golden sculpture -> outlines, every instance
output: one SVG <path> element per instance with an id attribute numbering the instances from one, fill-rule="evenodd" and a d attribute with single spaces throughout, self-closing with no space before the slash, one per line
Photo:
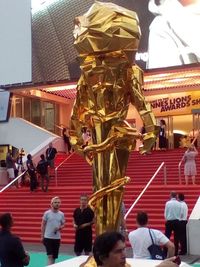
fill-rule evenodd
<path id="1" fill-rule="evenodd" d="M 75 40 L 75 45 L 80 57 L 80 67 L 82 73 L 77 86 L 77 94 L 71 119 L 71 141 L 75 149 L 84 155 L 93 168 L 93 176 L 94 194 L 91 198 L 90 204 L 95 206 L 96 220 L 96 231 L 97 235 L 109 230 L 117 230 L 119 226 L 120 211 L 124 185 L 128 182 L 129 178 L 125 176 L 130 151 L 134 149 L 136 144 L 136 139 L 142 137 L 135 128 L 130 127 L 126 120 L 129 104 L 132 103 L 138 111 L 144 123 L 147 132 L 143 139 L 144 145 L 141 152 L 148 152 L 156 140 L 157 128 L 154 116 L 151 110 L 150 104 L 145 101 L 142 90 L 143 88 L 143 72 L 136 66 L 132 66 L 137 49 L 140 37 L 140 30 L 136 13 L 111 3 L 99 2 L 95 2 L 84 16 L 75 18 L 75 28 L 74 32 Z M 82 131 L 83 126 L 90 130 L 92 139 L 92 143 L 83 148 Z"/>

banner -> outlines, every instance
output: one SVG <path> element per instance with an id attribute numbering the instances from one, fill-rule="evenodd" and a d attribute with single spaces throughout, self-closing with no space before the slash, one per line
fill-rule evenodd
<path id="1" fill-rule="evenodd" d="M 187 114 L 191 114 L 193 109 L 200 109 L 200 91 L 194 91 L 190 92 L 185 92 L 169 94 L 165 94 L 157 96 L 146 96 L 147 101 L 149 101 L 153 109 L 155 116 L 182 115 Z"/>

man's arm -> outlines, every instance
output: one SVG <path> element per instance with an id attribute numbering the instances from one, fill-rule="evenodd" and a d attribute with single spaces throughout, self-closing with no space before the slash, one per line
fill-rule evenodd
<path id="1" fill-rule="evenodd" d="M 65 226 L 65 217 L 61 222 L 59 229 L 60 232 Z"/>
<path id="2" fill-rule="evenodd" d="M 20 238 L 17 237 L 13 242 L 13 245 L 14 253 L 16 253 L 17 258 L 21 260 L 22 264 L 26 266 L 29 264 L 30 258 L 29 254 L 26 252 L 25 251 L 21 241 Z"/>
<path id="3" fill-rule="evenodd" d="M 76 230 L 78 227 L 78 226 L 73 218 L 73 226 Z"/>
<path id="4" fill-rule="evenodd" d="M 167 204 L 166 202 L 164 213 L 165 220 L 167 220 Z"/>
<path id="5" fill-rule="evenodd" d="M 169 240 L 164 246 L 168 249 L 167 259 L 168 258 L 173 257 L 175 252 L 175 248 L 173 243 Z"/>
<path id="6" fill-rule="evenodd" d="M 44 220 L 42 220 L 41 227 L 41 239 L 43 242 L 44 236 L 46 225 L 46 221 Z"/>
<path id="7" fill-rule="evenodd" d="M 93 225 L 95 221 L 94 213 L 95 212 L 91 211 L 92 213 L 91 217 L 91 221 L 87 223 L 81 224 L 78 228 L 80 229 Z"/>
<path id="8" fill-rule="evenodd" d="M 179 266 L 175 263 L 174 262 L 174 261 L 176 257 L 172 257 L 172 258 L 167 259 L 163 261 L 158 265 L 154 266 L 157 267 L 177 267 Z"/>

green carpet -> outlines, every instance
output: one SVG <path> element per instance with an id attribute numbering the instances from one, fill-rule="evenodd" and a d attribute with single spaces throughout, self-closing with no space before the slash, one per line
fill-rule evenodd
<path id="1" fill-rule="evenodd" d="M 43 267 L 47 266 L 47 255 L 45 253 L 39 252 L 30 252 L 30 262 L 28 266 L 29 267 Z M 59 254 L 59 256 L 57 260 L 56 261 L 56 262 L 60 262 L 68 259 L 73 258 L 73 256 L 71 256 L 63 254 Z"/>

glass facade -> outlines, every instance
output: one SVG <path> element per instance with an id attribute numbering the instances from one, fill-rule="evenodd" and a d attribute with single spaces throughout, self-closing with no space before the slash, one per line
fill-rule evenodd
<path id="1" fill-rule="evenodd" d="M 13 117 L 17 117 L 22 118 L 34 124 L 54 133 L 56 133 L 57 129 L 56 125 L 59 125 L 59 105 L 54 102 L 49 102 L 40 98 L 37 98 L 18 95 L 13 95 L 12 103 L 11 116 Z"/>

